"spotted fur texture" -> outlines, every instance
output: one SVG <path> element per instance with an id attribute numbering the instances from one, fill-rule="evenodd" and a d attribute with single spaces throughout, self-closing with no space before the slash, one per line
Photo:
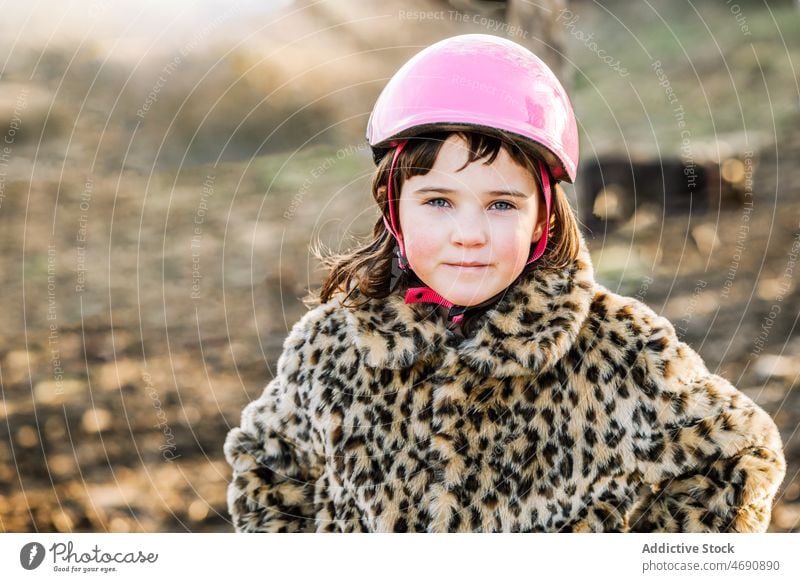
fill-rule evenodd
<path id="1" fill-rule="evenodd" d="M 227 496 L 236 531 L 463 531 L 589 532 L 593 531 L 736 532 L 767 530 L 774 495 L 786 472 L 781 440 L 772 418 L 723 378 L 710 373 L 697 353 L 678 339 L 671 323 L 637 300 L 612 293 L 594 281 L 590 257 L 582 240 L 580 256 L 570 267 L 553 273 L 535 272 L 519 280 L 465 338 L 447 330 L 441 313 L 429 304 L 405 304 L 399 294 L 354 311 L 339 307 L 338 298 L 307 313 L 287 337 L 276 375 L 261 397 L 244 408 L 241 426 L 230 431 L 223 450 L 234 472 Z"/>

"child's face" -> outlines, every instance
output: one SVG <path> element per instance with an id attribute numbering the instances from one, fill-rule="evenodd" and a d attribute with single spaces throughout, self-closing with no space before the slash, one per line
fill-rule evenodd
<path id="1" fill-rule="evenodd" d="M 458 172 L 468 158 L 467 145 L 459 136 L 452 136 L 443 144 L 430 173 L 409 178 L 402 186 L 399 203 L 400 228 L 410 266 L 425 284 L 456 305 L 473 306 L 489 299 L 507 287 L 520 275 L 528 260 L 532 243 L 538 240 L 544 230 L 545 210 L 533 174 L 516 163 L 503 148 L 492 164 L 487 166 L 481 158 Z"/>

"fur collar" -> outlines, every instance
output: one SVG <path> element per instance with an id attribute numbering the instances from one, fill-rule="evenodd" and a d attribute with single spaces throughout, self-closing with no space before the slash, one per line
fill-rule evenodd
<path id="1" fill-rule="evenodd" d="M 581 236 L 578 258 L 566 268 L 554 271 L 533 270 L 522 275 L 496 304 L 478 317 L 467 337 L 462 337 L 447 329 L 437 306 L 423 303 L 406 304 L 400 291 L 382 300 L 374 300 L 360 309 L 346 311 L 349 330 L 364 361 L 370 367 L 395 369 L 408 367 L 427 354 L 438 351 L 447 345 L 447 358 L 458 358 L 478 374 L 499 377 L 526 375 L 545 369 L 565 355 L 575 341 L 589 311 L 594 289 L 593 267 L 585 242 Z"/>

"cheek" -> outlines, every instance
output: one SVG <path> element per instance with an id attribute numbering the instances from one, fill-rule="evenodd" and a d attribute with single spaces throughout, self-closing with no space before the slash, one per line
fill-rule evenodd
<path id="1" fill-rule="evenodd" d="M 442 243 L 437 239 L 435 230 L 423 228 L 423 224 L 416 223 L 409 228 L 404 238 L 407 257 L 413 262 L 418 263 L 423 262 L 438 255 Z"/>
<path id="2" fill-rule="evenodd" d="M 440 244 L 441 225 L 436 223 L 430 212 L 425 212 L 415 207 L 405 207 L 401 205 L 400 214 L 400 222 L 403 240 L 408 258 L 415 254 L 418 260 L 423 259 L 438 249 Z"/>
<path id="3" fill-rule="evenodd" d="M 532 232 L 525 228 L 519 226 L 515 228 L 496 229 L 492 236 L 493 249 L 492 254 L 496 257 L 502 257 L 505 268 L 514 272 L 520 272 L 526 264 L 531 252 L 531 240 Z"/>

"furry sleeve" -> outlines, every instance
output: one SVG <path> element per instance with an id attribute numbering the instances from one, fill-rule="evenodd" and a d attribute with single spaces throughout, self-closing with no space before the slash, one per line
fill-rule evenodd
<path id="1" fill-rule="evenodd" d="M 671 323 L 663 317 L 655 316 L 655 322 L 643 352 L 644 365 L 636 365 L 632 371 L 632 379 L 640 394 L 638 417 L 640 429 L 635 437 L 634 454 L 638 470 L 649 491 L 638 499 L 629 518 L 630 532 L 764 532 L 769 525 L 773 500 L 786 471 L 781 440 L 776 426 L 768 414 L 723 378 L 709 372 L 698 354 L 678 339 Z"/>
<path id="2" fill-rule="evenodd" d="M 322 460 L 313 450 L 311 443 L 312 436 L 307 413 L 308 406 L 306 385 L 308 381 L 307 372 L 304 368 L 306 336 L 299 322 L 284 343 L 284 350 L 278 362 L 277 376 L 269 383 L 260 398 L 250 403 L 242 413 L 241 426 L 230 431 L 224 445 L 225 458 L 233 469 L 233 476 L 228 488 L 228 507 L 233 519 L 236 532 L 291 532 L 314 531 L 314 495 L 315 483 L 322 471 Z"/>

